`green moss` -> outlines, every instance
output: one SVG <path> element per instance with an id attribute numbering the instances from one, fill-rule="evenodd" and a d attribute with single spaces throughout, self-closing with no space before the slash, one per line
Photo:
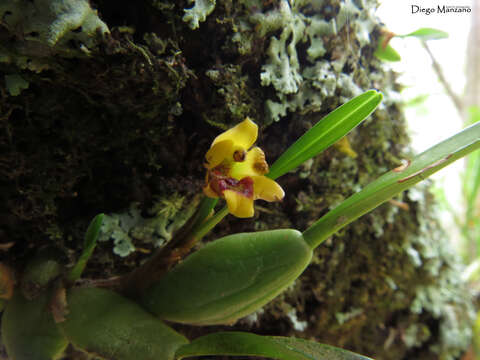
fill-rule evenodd
<path id="1" fill-rule="evenodd" d="M 211 81 L 216 90 L 215 102 L 223 106 L 216 106 L 208 111 L 204 117 L 205 121 L 226 131 L 230 124 L 234 124 L 243 120 L 249 116 L 255 119 L 255 109 L 258 104 L 258 99 L 255 99 L 254 93 L 250 93 L 250 87 L 248 84 L 248 76 L 242 74 L 241 67 L 238 65 L 233 65 L 222 66 L 207 70 L 205 74 Z"/>

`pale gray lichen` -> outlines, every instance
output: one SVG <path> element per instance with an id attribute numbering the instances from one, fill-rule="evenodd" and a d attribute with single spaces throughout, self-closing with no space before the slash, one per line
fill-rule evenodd
<path id="1" fill-rule="evenodd" d="M 153 244 L 154 247 L 159 247 L 171 240 L 173 233 L 181 227 L 192 214 L 199 199 L 194 199 L 190 202 L 185 201 L 184 197 L 175 194 L 168 198 L 163 198 L 157 199 L 157 201 L 147 214 L 152 217 L 144 218 L 137 204 L 133 204 L 126 212 L 119 214 L 111 214 L 105 215 L 101 230 L 99 237 L 99 241 L 105 241 L 112 240 L 114 244 L 113 252 L 124 258 L 136 250 L 135 244 L 139 243 L 144 244 Z"/>
<path id="2" fill-rule="evenodd" d="M 278 8 L 265 13 L 257 13 L 251 16 L 250 20 L 257 25 L 260 36 L 264 36 L 268 33 L 279 30 L 282 30 L 279 38 L 272 35 L 267 53 L 268 57 L 266 64 L 262 65 L 261 82 L 263 86 L 273 85 L 277 92 L 284 95 L 297 93 L 300 85 L 304 80 L 301 73 L 301 69 L 296 48 L 299 43 L 310 40 L 310 45 L 307 50 L 308 58 L 312 63 L 319 57 L 323 56 L 326 52 L 322 38 L 322 36 L 332 34 L 336 32 L 334 21 L 327 22 L 318 16 L 308 17 L 297 11 L 296 10 L 298 5 L 292 7 L 287 0 L 282 0 Z"/>
<path id="3" fill-rule="evenodd" d="M 37 58 L 29 56 L 20 55 L 11 51 L 0 45 L 0 63 L 13 64 L 20 69 L 24 70 L 28 70 L 33 72 L 38 73 L 51 68 L 50 64 L 42 58 Z"/>
<path id="4" fill-rule="evenodd" d="M 417 286 L 415 290 L 415 297 L 410 307 L 410 311 L 415 314 L 430 313 L 439 323 L 439 341 L 430 347 L 432 351 L 438 354 L 442 360 L 452 360 L 457 358 L 468 345 L 472 336 L 472 330 L 470 324 L 474 322 L 475 314 L 468 292 L 458 290 L 465 285 L 459 275 L 461 272 L 458 257 L 450 247 L 437 223 L 424 215 L 427 211 L 427 202 L 425 198 L 426 188 L 430 184 L 426 182 L 408 190 L 407 195 L 411 201 L 415 201 L 418 207 L 417 214 L 417 220 L 419 224 L 419 235 L 415 238 L 415 242 L 408 245 L 408 253 L 415 266 L 420 267 L 435 279 L 435 283 Z"/>
<path id="5" fill-rule="evenodd" d="M 120 214 L 109 214 L 104 216 L 103 222 L 100 230 L 100 234 L 98 240 L 100 242 L 111 240 L 113 240 L 114 244 L 113 252 L 121 257 L 125 257 L 135 251 L 135 247 L 129 234 L 130 230 L 136 226 L 140 222 L 142 218 L 137 204 L 134 204 L 127 212 Z"/>
<path id="6" fill-rule="evenodd" d="M 294 330 L 303 332 L 308 326 L 308 322 L 306 321 L 300 321 L 298 318 L 296 309 L 292 308 L 287 314 L 287 316 L 291 322 L 294 329 Z"/>
<path id="7" fill-rule="evenodd" d="M 241 319 L 240 322 L 243 322 L 247 324 L 251 327 L 258 323 L 258 322 L 260 318 L 265 312 L 264 308 L 261 308 Z"/>
<path id="8" fill-rule="evenodd" d="M 199 22 L 205 21 L 207 16 L 214 10 L 216 4 L 215 0 L 193 0 L 195 3 L 193 7 L 189 9 L 184 10 L 185 14 L 183 17 L 183 21 L 188 22 L 191 29 L 197 29 L 199 26 Z"/>
<path id="9" fill-rule="evenodd" d="M 353 42 L 357 40 L 360 46 L 369 45 L 370 35 L 374 28 L 376 23 L 372 9 L 363 1 L 359 1 L 362 11 L 350 0 L 340 3 L 340 8 L 338 14 L 327 21 L 318 15 L 308 16 L 301 12 L 305 2 L 281 0 L 276 8 L 265 12 L 257 12 L 250 16 L 249 21 L 254 24 L 256 36 L 264 37 L 271 33 L 280 31 L 279 37 L 272 35 L 269 40 L 266 63 L 262 66 L 260 77 L 262 86 L 273 86 L 276 92 L 277 99 L 270 99 L 265 102 L 266 113 L 269 121 L 277 121 L 289 112 L 299 111 L 303 114 L 319 111 L 325 98 L 340 94 L 341 103 L 361 93 L 363 88 L 355 83 L 351 75 L 342 72 L 345 64 L 348 60 L 348 51 L 338 51 L 338 56 L 328 60 L 321 58 L 326 54 L 325 39 L 337 36 L 343 28 L 347 27 L 347 42 Z M 244 45 L 251 43 L 251 31 L 246 31 L 247 27 L 243 24 L 236 29 L 237 33 L 233 37 L 235 43 L 243 44 L 242 51 L 252 48 Z M 305 57 L 311 65 L 300 64 L 299 56 Z M 323 2 L 314 5 L 320 7 Z M 307 42 L 306 46 L 298 46 Z"/>
<path id="10" fill-rule="evenodd" d="M 336 313 L 335 316 L 339 324 L 341 325 L 362 314 L 363 314 L 364 310 L 360 308 L 353 308 L 348 311 L 349 312 Z"/>
<path id="11" fill-rule="evenodd" d="M 404 332 L 402 338 L 408 347 L 416 347 L 420 346 L 430 338 L 431 333 L 427 325 L 420 323 L 414 323 L 409 326 Z"/>
<path id="12" fill-rule="evenodd" d="M 98 16 L 97 11 L 91 8 L 87 0 L 16 0 L 3 2 L 0 6 L 0 23 L 19 39 L 13 50 L 0 49 L 3 62 L 12 56 L 12 52 L 18 55 L 33 55 L 41 57 L 57 53 L 68 56 L 76 55 L 88 55 L 93 47 L 97 46 L 102 36 L 109 33 L 108 27 Z M 73 41 L 76 45 L 71 47 Z"/>
<path id="13" fill-rule="evenodd" d="M 50 13 L 55 14 L 55 18 L 51 23 L 46 34 L 46 42 L 53 46 L 66 37 L 68 33 L 78 31 L 81 35 L 76 38 L 82 41 L 87 47 L 92 45 L 91 35 L 98 31 L 104 33 L 108 33 L 108 27 L 98 17 L 97 10 L 92 10 L 87 1 L 62 1 L 59 0 L 50 2 Z"/>
<path id="14" fill-rule="evenodd" d="M 231 22 L 232 33 L 229 37 L 230 44 L 240 55 L 257 57 L 260 44 L 267 47 L 258 75 L 262 86 L 271 87 L 276 92 L 264 101 L 265 116 L 264 125 L 279 120 L 290 112 L 296 112 L 305 115 L 321 111 L 326 99 L 334 97 L 338 103 L 344 102 L 372 87 L 373 82 L 369 77 L 369 71 L 360 65 L 361 61 L 358 57 L 362 47 L 370 44 L 370 36 L 378 22 L 374 15 L 374 2 L 345 0 L 338 3 L 338 9 L 334 9 L 328 1 L 280 0 L 267 4 L 259 0 L 241 0 L 237 9 L 245 8 L 245 12 L 237 11 Z M 195 1 L 195 7 L 187 10 L 189 15 L 183 18 L 193 26 L 198 27 L 198 16 L 193 16 L 197 8 L 203 8 L 203 16 L 213 8 L 213 2 L 204 2 Z M 329 12 L 333 15 L 327 18 L 317 14 Z M 208 73 L 210 77 L 216 74 Z M 224 22 L 225 18 L 217 21 Z"/>
<path id="15" fill-rule="evenodd" d="M 18 96 L 21 92 L 23 90 L 28 89 L 29 86 L 29 82 L 27 81 L 22 77 L 18 74 L 10 74 L 4 76 L 6 88 L 11 96 Z"/>
<path id="16" fill-rule="evenodd" d="M 264 15 L 260 13 L 259 14 L 263 21 L 258 20 L 261 26 L 260 31 L 267 32 L 283 28 L 283 30 L 279 38 L 272 36 L 269 47 L 267 51 L 268 59 L 267 63 L 262 67 L 263 71 L 260 76 L 262 86 L 273 85 L 277 92 L 284 94 L 297 93 L 299 84 L 303 81 L 300 72 L 300 65 L 297 54 L 296 47 L 297 43 L 304 40 L 304 33 L 306 26 L 301 16 L 293 13 L 287 1 L 283 0 L 280 4 L 279 9 Z M 258 17 L 253 16 L 252 21 Z"/>

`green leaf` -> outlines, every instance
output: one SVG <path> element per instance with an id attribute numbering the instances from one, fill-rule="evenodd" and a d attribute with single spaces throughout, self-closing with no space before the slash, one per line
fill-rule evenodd
<path id="1" fill-rule="evenodd" d="M 368 358 L 336 347 L 296 338 L 269 336 L 261 336 L 250 333 L 236 332 L 219 332 L 201 337 L 194 340 L 190 343 L 179 348 L 176 353 L 176 359 L 181 359 L 192 356 L 213 355 L 252 356 L 260 356 L 284 360 L 368 360 Z"/>
<path id="2" fill-rule="evenodd" d="M 16 291 L 12 299 L 8 302 L 4 313 L 2 317 L 2 341 L 6 348 L 9 359 L 16 360 L 37 360 L 58 359 L 64 351 L 68 344 L 67 340 L 57 327 L 53 319 L 52 314 L 48 311 L 50 300 L 48 293 L 44 293 L 33 300 L 28 300 L 21 295 L 20 291 Z"/>
<path id="3" fill-rule="evenodd" d="M 97 241 L 100 231 L 101 226 L 103 221 L 104 216 L 103 212 L 94 218 L 87 229 L 84 241 L 83 251 L 79 259 L 76 264 L 72 269 L 68 277 L 69 281 L 73 282 L 79 279 L 86 265 L 96 246 Z"/>
<path id="4" fill-rule="evenodd" d="M 74 346 L 104 359 L 113 360 L 172 360 L 176 351 L 180 345 L 188 343 L 187 339 L 147 312 L 134 302 L 114 292 L 105 289 L 95 288 L 75 288 L 68 291 L 67 302 L 69 311 L 66 316 L 66 320 L 58 324 L 65 335 Z"/>
<path id="5" fill-rule="evenodd" d="M 323 118 L 284 152 L 271 167 L 267 176 L 274 179 L 282 175 L 295 168 L 307 160 L 317 155 L 331 145 L 347 134 L 361 122 L 372 113 L 382 100 L 382 95 L 374 90 L 369 90 L 346 103 L 336 109 Z"/>
<path id="6" fill-rule="evenodd" d="M 448 33 L 444 32 L 444 31 L 432 28 L 421 28 L 413 32 L 403 35 L 397 35 L 397 37 L 416 37 L 424 41 L 448 38 Z"/>
<path id="7" fill-rule="evenodd" d="M 429 98 L 430 94 L 420 94 L 410 99 L 405 101 L 404 104 L 405 107 L 416 107 L 424 104 L 427 99 Z"/>
<path id="8" fill-rule="evenodd" d="M 479 256 L 479 250 L 477 250 L 477 254 L 473 254 L 470 249 L 474 248 L 479 249 L 480 241 L 480 219 L 478 215 L 478 201 L 480 194 L 480 152 L 468 155 L 465 164 L 465 169 L 462 178 L 462 189 L 464 201 L 466 205 L 465 216 L 462 221 L 461 228 L 464 239 L 466 242 L 465 246 L 469 254 Z M 469 109 L 470 115 L 467 123 L 473 124 L 480 121 L 480 109 L 478 106 L 474 106 Z"/>
<path id="9" fill-rule="evenodd" d="M 201 201 L 195 213 L 189 221 L 193 222 L 190 229 L 188 229 L 192 235 L 198 238 L 203 237 L 202 231 L 205 227 L 205 221 L 208 217 L 212 215 L 212 211 L 219 200 L 215 198 L 211 198 L 204 196 Z M 206 232 L 207 232 L 211 229 L 209 228 Z"/>
<path id="10" fill-rule="evenodd" d="M 446 166 L 480 147 L 480 123 L 477 123 L 436 145 L 415 157 L 410 163 L 392 170 L 368 185 L 364 189 L 348 198 L 334 209 L 330 211 L 311 226 L 303 233 L 305 240 L 314 248 L 334 233 L 359 217 L 380 205 L 402 191 L 411 187 Z"/>
<path id="11" fill-rule="evenodd" d="M 197 325 L 230 324 L 262 307 L 278 295 L 298 277 L 309 264 L 312 256 L 312 250 L 305 242 L 299 231 L 290 229 L 280 229 L 260 232 L 234 234 L 215 240 L 192 254 L 143 292 L 140 302 L 145 309 L 164 320 Z"/>
<path id="12" fill-rule="evenodd" d="M 467 207 L 473 210 L 475 206 L 475 202 L 480 191 L 480 153 L 471 154 L 468 158 L 467 157 L 465 172 L 463 177 L 464 195 L 467 202 Z M 469 124 L 475 124 L 476 122 L 480 122 L 480 107 L 471 107 L 470 110 Z"/>
<path id="13" fill-rule="evenodd" d="M 388 43 L 384 44 L 387 40 L 387 36 L 385 35 L 381 35 L 383 36 L 380 36 L 377 48 L 374 53 L 374 56 L 381 60 L 386 61 L 394 62 L 399 61 L 402 59 L 401 58 L 397 51 L 391 47 Z M 391 37 L 388 37 L 389 41 Z"/>
<path id="14" fill-rule="evenodd" d="M 60 253 L 56 249 L 47 247 L 38 250 L 33 259 L 28 262 L 23 272 L 21 284 L 22 290 L 25 295 L 30 298 L 34 297 L 40 290 L 48 287 L 59 275 L 63 273 L 63 268 L 58 261 L 60 257 Z"/>

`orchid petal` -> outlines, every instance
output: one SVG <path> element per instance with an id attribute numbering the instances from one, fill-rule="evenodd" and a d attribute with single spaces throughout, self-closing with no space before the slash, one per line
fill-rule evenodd
<path id="1" fill-rule="evenodd" d="M 233 157 L 234 148 L 234 144 L 232 140 L 223 140 L 219 142 L 213 143 L 210 149 L 206 152 L 205 158 L 207 162 L 204 166 L 208 169 L 211 169 L 221 164 L 225 159 L 229 159 Z"/>
<path id="2" fill-rule="evenodd" d="M 211 188 L 210 184 L 206 184 L 208 185 L 203 188 L 204 195 L 211 198 L 217 198 L 220 196 Z"/>
<path id="3" fill-rule="evenodd" d="M 255 142 L 257 138 L 258 134 L 258 126 L 252 121 L 248 117 L 244 121 L 238 124 L 234 127 L 224 132 L 215 138 L 212 144 L 212 148 L 216 144 L 223 141 L 228 140 L 232 141 L 235 145 L 235 147 L 239 147 L 245 150 L 249 149 Z"/>
<path id="4" fill-rule="evenodd" d="M 261 199 L 269 202 L 278 201 L 282 200 L 285 194 L 283 190 L 277 182 L 264 176 L 251 176 L 254 183 L 254 199 Z"/>
<path id="5" fill-rule="evenodd" d="M 228 175 L 238 180 L 240 180 L 247 176 L 260 176 L 266 174 L 268 171 L 268 164 L 266 163 L 265 156 L 264 152 L 258 147 L 253 147 L 247 154 L 243 162 L 237 162 L 233 163 Z"/>
<path id="6" fill-rule="evenodd" d="M 245 218 L 254 216 L 253 198 L 246 197 L 240 193 L 233 190 L 225 190 L 223 193 L 230 213 L 235 216 L 241 218 Z"/>

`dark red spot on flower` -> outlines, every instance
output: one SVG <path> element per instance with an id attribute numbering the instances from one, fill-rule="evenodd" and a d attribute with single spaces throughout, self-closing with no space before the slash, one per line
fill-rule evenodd
<path id="1" fill-rule="evenodd" d="M 237 187 L 235 190 L 243 195 L 248 198 L 253 198 L 254 191 L 253 186 L 253 179 L 250 177 L 245 177 L 238 182 Z"/>
<path id="2" fill-rule="evenodd" d="M 238 150 L 234 152 L 233 157 L 234 161 L 239 162 L 243 162 L 245 160 L 247 153 L 245 150 Z"/>
<path id="3" fill-rule="evenodd" d="M 237 180 L 223 175 L 221 171 L 215 169 L 209 172 L 207 180 L 211 188 L 219 197 L 223 197 L 223 192 L 226 190 L 232 190 L 248 198 L 253 198 L 254 191 L 253 186 L 253 179 L 249 177 L 246 177 L 240 180 Z"/>

